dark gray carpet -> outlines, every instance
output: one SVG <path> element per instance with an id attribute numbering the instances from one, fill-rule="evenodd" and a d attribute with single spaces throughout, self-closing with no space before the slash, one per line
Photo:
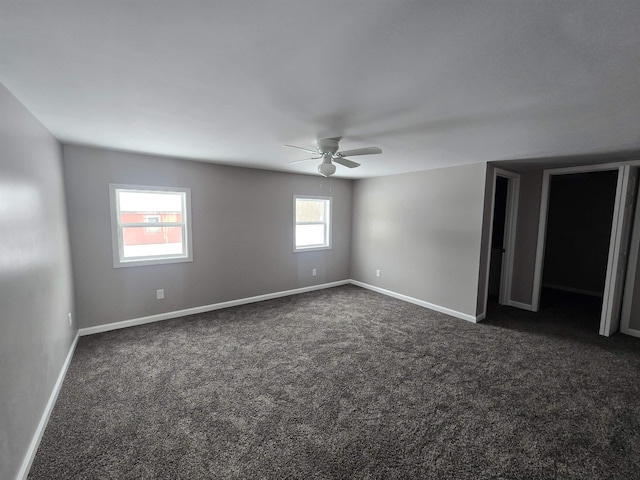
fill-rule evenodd
<path id="1" fill-rule="evenodd" d="M 457 479 L 500 478 L 640 478 L 640 339 L 617 335 L 608 339 L 598 336 L 592 321 L 551 308 L 538 315 L 509 308 L 492 308 L 488 322 L 476 325 L 355 287 L 345 286 L 81 338 L 30 474 L 30 479 L 199 478 L 453 478 Z"/>

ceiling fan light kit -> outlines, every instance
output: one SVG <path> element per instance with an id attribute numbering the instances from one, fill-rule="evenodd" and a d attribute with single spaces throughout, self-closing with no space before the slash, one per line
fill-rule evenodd
<path id="1" fill-rule="evenodd" d="M 318 167 L 318 171 L 323 177 L 328 177 L 334 174 L 336 170 L 336 166 L 333 162 L 349 168 L 355 168 L 361 165 L 344 157 L 352 156 L 376 154 L 382 153 L 381 149 L 377 147 L 368 147 L 345 151 L 338 151 L 340 138 L 327 138 L 316 141 L 316 151 L 293 145 L 285 145 L 285 146 L 299 149 L 317 155 L 311 158 L 286 163 L 289 164 L 295 164 L 310 160 L 324 159 Z"/>
<path id="2" fill-rule="evenodd" d="M 331 163 L 331 155 L 325 155 L 322 163 L 318 167 L 318 171 L 323 177 L 328 177 L 334 174 L 336 170 L 336 166 Z"/>

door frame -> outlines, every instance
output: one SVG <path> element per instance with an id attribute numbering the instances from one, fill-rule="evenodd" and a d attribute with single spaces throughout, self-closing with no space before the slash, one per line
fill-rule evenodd
<path id="1" fill-rule="evenodd" d="M 587 165 L 544 170 L 542 187 L 534 277 L 532 300 L 532 311 L 539 311 L 543 268 L 546 243 L 547 221 L 549 205 L 550 183 L 551 176 L 606 171 L 618 171 L 617 182 L 608 259 L 602 311 L 600 326 L 600 334 L 607 336 L 605 330 L 611 322 L 612 311 L 609 304 L 615 295 L 611 295 L 612 284 L 615 284 L 615 280 L 620 273 L 618 267 L 619 248 L 622 235 L 622 223 L 619 218 L 623 213 L 625 200 L 628 177 L 630 162 L 618 163 Z"/>
<path id="2" fill-rule="evenodd" d="M 511 292 L 513 277 L 514 251 L 515 245 L 520 185 L 520 174 L 499 168 L 494 168 L 491 184 L 491 205 L 489 222 L 489 234 L 487 246 L 486 261 L 486 273 L 484 297 L 484 313 L 482 317 L 486 315 L 488 299 L 489 279 L 492 249 L 491 244 L 493 233 L 493 227 L 495 204 L 495 197 L 497 177 L 507 178 L 508 183 L 505 221 L 505 233 L 504 240 L 505 250 L 502 263 L 499 299 L 499 304 L 504 305 L 509 305 L 511 301 Z"/>
<path id="3" fill-rule="evenodd" d="M 633 229 L 633 223 L 632 210 L 636 205 L 637 168 L 631 165 L 620 166 L 620 175 L 617 186 L 620 190 L 616 192 L 616 203 L 614 213 L 614 222 L 617 222 L 615 233 L 612 229 L 609 259 L 613 267 L 607 270 L 611 275 L 605 284 L 605 289 L 603 303 L 603 312 L 601 317 L 600 334 L 608 337 L 620 329 L 620 324 L 623 298 L 625 289 L 625 275 L 629 264 L 628 253 L 631 233 Z M 632 204 L 628 206 L 630 196 L 633 200 Z M 633 174 L 634 182 L 630 183 Z"/>
<path id="4" fill-rule="evenodd" d="M 620 331 L 624 334 L 640 337 L 640 330 L 630 328 L 630 319 L 633 297 L 638 260 L 640 256 L 640 195 L 636 195 L 636 206 L 632 228 L 632 232 L 629 249 L 628 263 L 623 297 L 622 310 L 620 322 Z M 640 189 L 640 185 L 637 187 Z"/>

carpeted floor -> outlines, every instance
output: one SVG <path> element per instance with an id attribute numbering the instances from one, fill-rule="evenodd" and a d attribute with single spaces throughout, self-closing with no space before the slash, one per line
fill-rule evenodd
<path id="1" fill-rule="evenodd" d="M 538 314 L 493 305 L 487 321 L 476 325 L 353 286 L 345 286 L 81 338 L 30 473 L 29 479 L 105 479 L 382 478 L 513 479 L 519 478 L 640 479 L 640 339 L 618 334 L 610 338 L 599 337 L 591 319 L 552 307 Z"/>

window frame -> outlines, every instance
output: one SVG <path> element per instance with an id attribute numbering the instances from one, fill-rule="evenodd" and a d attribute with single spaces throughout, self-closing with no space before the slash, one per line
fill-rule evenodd
<path id="1" fill-rule="evenodd" d="M 112 239 L 113 264 L 114 268 L 180 263 L 193 261 L 191 218 L 191 188 L 121 184 L 109 184 Z M 119 191 L 147 193 L 161 193 L 180 194 L 182 198 L 183 220 L 179 222 L 154 223 L 150 222 L 120 222 Z M 155 227 L 181 227 L 183 248 L 184 253 L 139 257 L 128 259 L 124 258 L 123 227 L 149 227 L 150 223 Z"/>
<path id="2" fill-rule="evenodd" d="M 293 249 L 294 253 L 313 251 L 326 250 L 332 249 L 332 217 L 333 199 L 332 197 L 308 195 L 294 195 L 293 202 Z M 298 199 L 303 200 L 308 200 L 325 201 L 325 222 L 298 222 L 297 217 L 297 203 Z M 296 227 L 299 225 L 317 225 L 319 224 L 325 225 L 325 243 L 321 245 L 303 246 L 298 248 L 296 241 Z"/>

